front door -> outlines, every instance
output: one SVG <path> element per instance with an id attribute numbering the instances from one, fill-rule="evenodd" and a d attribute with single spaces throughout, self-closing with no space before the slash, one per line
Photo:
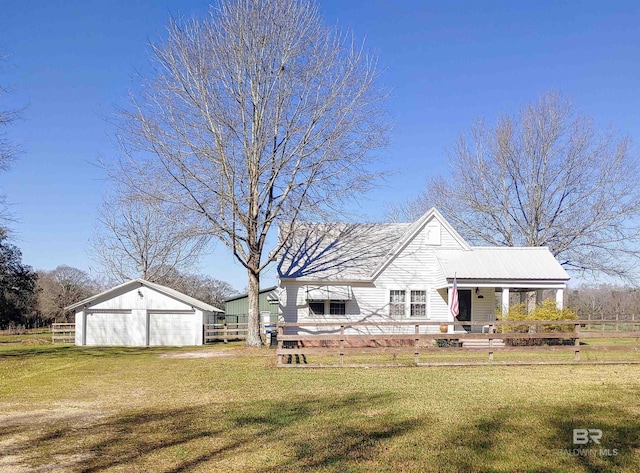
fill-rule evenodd
<path id="1" fill-rule="evenodd" d="M 460 322 L 471 322 L 471 310 L 472 296 L 471 298 L 472 291 L 465 289 L 458 290 L 459 308 L 459 313 L 457 319 Z M 465 331 L 470 332 L 471 330 L 471 325 L 463 325 L 462 327 Z"/>

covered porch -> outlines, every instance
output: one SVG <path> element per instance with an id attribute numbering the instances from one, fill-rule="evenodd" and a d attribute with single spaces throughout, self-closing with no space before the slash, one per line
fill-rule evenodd
<path id="1" fill-rule="evenodd" d="M 451 307 L 454 279 L 457 284 L 460 313 L 456 319 L 454 330 L 472 331 L 464 327 L 464 321 L 479 322 L 490 322 L 495 320 L 496 312 L 501 313 L 504 318 L 508 315 L 512 294 L 526 294 L 533 293 L 540 294 L 544 291 L 551 291 L 558 307 L 563 309 L 565 292 L 570 277 L 546 247 L 471 247 L 467 250 L 452 249 L 441 249 L 436 251 L 436 255 L 441 265 L 445 277 L 441 287 L 446 287 L 448 306 Z M 454 316 L 449 312 L 450 321 L 454 323 Z"/>
<path id="2" fill-rule="evenodd" d="M 543 295 L 547 298 L 553 298 L 559 310 L 563 308 L 566 289 L 567 285 L 566 281 L 510 281 L 506 280 L 498 281 L 456 279 L 458 296 L 459 314 L 456 318 L 449 312 L 450 332 L 469 332 L 478 333 L 488 329 L 491 322 L 496 321 L 496 313 L 502 313 L 502 319 L 507 319 L 511 303 L 526 302 L 533 299 L 534 304 L 542 301 Z M 453 299 L 453 279 L 448 279 L 446 288 L 448 307 L 451 308 Z M 467 325 L 463 322 L 486 322 L 486 326 L 480 325 Z"/>

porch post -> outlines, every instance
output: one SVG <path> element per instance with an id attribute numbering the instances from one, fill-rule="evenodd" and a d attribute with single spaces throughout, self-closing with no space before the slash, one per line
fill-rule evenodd
<path id="1" fill-rule="evenodd" d="M 557 309 L 561 310 L 563 309 L 564 295 L 564 289 L 560 288 L 556 290 L 556 305 Z"/>
<path id="2" fill-rule="evenodd" d="M 509 309 L 509 288 L 503 287 L 502 290 L 502 315 L 503 319 L 506 319 L 508 315 Z"/>

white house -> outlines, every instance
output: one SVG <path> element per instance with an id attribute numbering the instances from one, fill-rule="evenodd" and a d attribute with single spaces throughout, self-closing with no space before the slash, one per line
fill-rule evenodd
<path id="1" fill-rule="evenodd" d="M 140 279 L 135 279 L 67 307 L 65 310 L 74 310 L 76 327 L 75 336 L 75 345 L 132 346 L 183 346 L 203 344 L 203 325 L 211 314 L 224 311 L 167 287 Z"/>
<path id="2" fill-rule="evenodd" d="M 436 209 L 432 209 L 412 224 L 298 224 L 280 256 L 278 267 L 281 317 L 285 322 L 400 321 L 434 321 L 451 322 L 454 330 L 482 331 L 482 326 L 472 327 L 454 323 L 449 307 L 454 278 L 457 282 L 460 311 L 457 320 L 478 322 L 495 320 L 496 305 L 501 304 L 508 311 L 509 295 L 514 292 L 554 289 L 558 307 L 562 306 L 564 292 L 569 276 L 546 247 L 471 247 L 451 226 Z"/>

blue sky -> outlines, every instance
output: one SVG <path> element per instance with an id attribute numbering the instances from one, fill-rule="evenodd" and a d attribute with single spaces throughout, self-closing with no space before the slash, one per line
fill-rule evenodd
<path id="1" fill-rule="evenodd" d="M 363 198 L 360 211 L 369 218 L 381 218 L 386 203 L 401 202 L 419 193 L 428 177 L 446 171 L 445 149 L 480 116 L 492 121 L 502 113 L 515 113 L 520 105 L 534 100 L 542 93 L 553 88 L 572 95 L 576 107 L 602 127 L 611 127 L 639 141 L 640 109 L 640 2 L 505 1 L 319 0 L 325 21 L 350 29 L 380 56 L 384 84 L 393 90 L 388 104 L 395 127 L 381 167 L 394 170 L 385 184 Z M 8 130 L 12 139 L 23 144 L 24 152 L 11 171 L 0 175 L 0 185 L 21 220 L 14 226 L 25 263 L 42 270 L 65 264 L 89 270 L 96 265 L 89 258 L 88 241 L 96 223 L 96 211 L 105 190 L 102 171 L 95 165 L 100 155 L 112 159 L 117 151 L 110 139 L 112 128 L 104 118 L 113 114 L 114 106 L 123 104 L 135 72 L 148 70 L 148 41 L 162 38 L 168 15 L 203 16 L 209 2 L 197 0 L 128 1 L 62 0 L 3 0 L 0 6 L 0 50 L 10 57 L 0 74 L 0 84 L 15 87 L 10 101 L 1 106 L 28 105 L 22 120 Z M 241 291 L 246 285 L 245 272 L 222 245 L 217 245 L 202 263 L 199 271 L 229 282 Z M 265 286 L 274 282 L 273 270 L 264 276 Z"/>

